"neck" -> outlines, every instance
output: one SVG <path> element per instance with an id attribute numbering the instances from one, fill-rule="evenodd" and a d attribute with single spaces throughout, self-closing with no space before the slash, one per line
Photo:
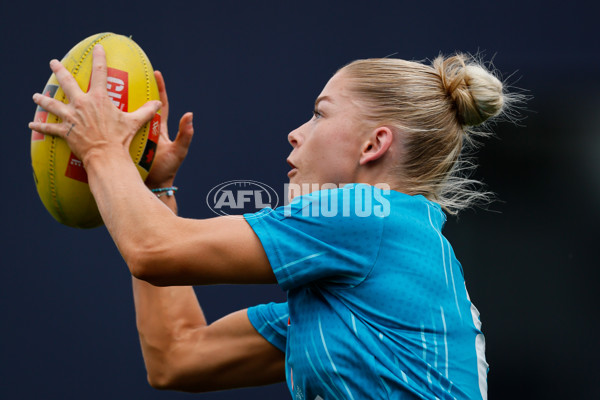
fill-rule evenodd
<path id="1" fill-rule="evenodd" d="M 401 177 L 396 173 L 395 168 L 384 163 L 369 163 L 369 164 L 361 166 L 357 172 L 354 183 L 364 183 L 373 186 L 384 187 L 381 185 L 384 185 L 390 189 L 395 191 L 404 192 L 404 186 Z"/>

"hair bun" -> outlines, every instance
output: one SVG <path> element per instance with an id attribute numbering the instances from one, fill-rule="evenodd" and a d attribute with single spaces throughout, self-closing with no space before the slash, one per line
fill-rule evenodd
<path id="1" fill-rule="evenodd" d="M 440 75 L 444 89 L 453 100 L 456 106 L 458 120 L 462 125 L 473 126 L 481 124 L 490 118 L 500 114 L 503 109 L 505 102 L 502 83 L 489 71 L 474 59 L 463 54 L 459 54 L 448 58 L 439 55 L 433 62 L 433 66 Z"/>

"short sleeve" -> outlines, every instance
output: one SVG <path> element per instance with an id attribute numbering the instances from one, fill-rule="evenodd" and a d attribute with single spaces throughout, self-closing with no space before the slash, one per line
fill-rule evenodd
<path id="1" fill-rule="evenodd" d="M 364 198 L 373 196 L 373 190 L 380 190 L 367 185 L 359 185 L 366 188 L 358 193 L 356 184 L 353 187 L 320 191 L 295 198 L 292 203 L 268 212 L 262 211 L 258 218 L 253 214 L 246 214 L 245 218 L 261 241 L 279 285 L 285 291 L 313 283 L 343 287 L 352 287 L 362 282 L 370 272 L 376 260 L 382 236 L 384 218 L 377 211 L 375 202 L 362 204 Z"/>
<path id="2" fill-rule="evenodd" d="M 247 313 L 249 320 L 256 330 L 269 342 L 283 352 L 286 353 L 287 331 L 289 316 L 288 307 L 287 303 L 272 303 L 260 305 L 248 308 Z"/>

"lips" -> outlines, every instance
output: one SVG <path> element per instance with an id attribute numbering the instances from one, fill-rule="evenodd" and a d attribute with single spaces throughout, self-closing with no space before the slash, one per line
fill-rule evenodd
<path id="1" fill-rule="evenodd" d="M 291 178 L 298 170 L 296 166 L 290 161 L 290 159 L 285 160 L 287 161 L 288 165 L 292 168 L 288 173 L 287 175 Z"/>

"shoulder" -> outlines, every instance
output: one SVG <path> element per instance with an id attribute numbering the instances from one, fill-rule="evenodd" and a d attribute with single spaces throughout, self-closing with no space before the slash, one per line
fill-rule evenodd
<path id="1" fill-rule="evenodd" d="M 326 188 L 303 195 L 295 197 L 290 203 L 277 209 L 282 218 L 286 218 L 290 217 L 297 218 L 313 217 L 338 218 L 367 218 L 372 216 L 379 217 L 389 215 L 389 201 L 387 197 L 390 191 L 381 189 L 377 187 L 365 184 L 357 184 L 353 183 L 338 187 Z"/>
<path id="2" fill-rule="evenodd" d="M 265 213 L 255 218 L 245 217 L 261 241 L 279 283 L 285 290 L 315 281 L 342 283 L 349 285 L 355 285 L 363 280 L 374 265 L 381 243 L 384 226 L 383 203 L 375 199 L 374 189 L 366 185 L 360 189 L 356 186 L 322 190 L 295 198 L 290 204 Z"/>
<path id="3" fill-rule="evenodd" d="M 389 198 L 391 204 L 390 209 L 391 220 L 402 224 L 415 225 L 423 225 L 429 227 L 433 227 L 436 231 L 441 231 L 447 219 L 446 215 L 439 204 L 429 200 L 422 195 L 410 195 L 399 192 L 392 191 Z"/>
<path id="4" fill-rule="evenodd" d="M 390 214 L 388 199 L 383 198 L 381 190 L 368 185 L 360 185 L 352 184 L 339 188 L 319 190 L 308 194 L 296 197 L 288 204 L 269 211 L 250 215 L 246 215 L 246 220 L 257 233 L 266 230 L 270 231 L 268 236 L 273 240 L 276 236 L 295 237 L 298 242 L 307 237 L 334 245 L 353 241 L 367 243 L 371 237 L 376 243 L 383 228 L 384 217 Z M 258 236 L 267 236 L 262 233 Z"/>

